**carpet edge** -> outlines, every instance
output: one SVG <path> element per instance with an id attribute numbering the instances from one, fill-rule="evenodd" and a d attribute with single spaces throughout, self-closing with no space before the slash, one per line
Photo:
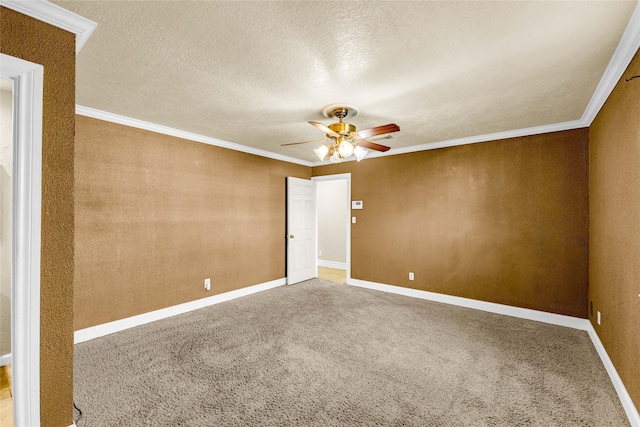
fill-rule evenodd
<path id="1" fill-rule="evenodd" d="M 236 290 L 184 303 L 110 322 L 78 330 L 74 332 L 74 343 L 76 344 L 145 324 L 170 317 L 238 298 L 284 285 L 286 284 L 286 278 L 282 278 L 271 281 L 246 287 Z"/>

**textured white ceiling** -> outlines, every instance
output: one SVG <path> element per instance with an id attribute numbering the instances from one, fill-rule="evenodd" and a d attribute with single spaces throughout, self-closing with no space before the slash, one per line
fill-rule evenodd
<path id="1" fill-rule="evenodd" d="M 310 161 L 314 161 L 313 144 L 280 148 L 281 143 L 320 139 L 323 133 L 306 123 L 309 119 L 330 123 L 319 111 L 326 104 L 342 102 L 358 105 L 360 114 L 349 121 L 361 129 L 396 122 L 402 130 L 384 144 L 397 148 L 580 119 L 613 54 L 637 3 L 633 1 L 473 2 L 365 2 L 75 1 L 52 1 L 99 24 L 77 59 L 77 101 L 80 105 Z"/>

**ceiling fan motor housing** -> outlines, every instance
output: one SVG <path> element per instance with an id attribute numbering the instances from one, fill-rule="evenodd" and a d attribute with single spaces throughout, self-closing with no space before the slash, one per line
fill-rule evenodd
<path id="1" fill-rule="evenodd" d="M 350 123 L 342 122 L 338 122 L 329 125 L 328 127 L 333 131 L 344 137 L 349 137 L 352 133 L 356 132 L 356 127 Z M 334 139 L 336 138 L 327 133 L 327 137 Z"/>

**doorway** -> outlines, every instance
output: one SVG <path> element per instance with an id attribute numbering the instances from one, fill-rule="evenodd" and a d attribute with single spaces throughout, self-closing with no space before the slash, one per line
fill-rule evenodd
<path id="1" fill-rule="evenodd" d="M 0 425 L 13 426 L 13 405 L 11 379 L 11 302 L 12 224 L 13 145 L 13 81 L 9 79 L 0 79 Z"/>
<path id="2" fill-rule="evenodd" d="M 316 182 L 316 192 L 318 247 L 317 257 L 318 273 L 318 278 L 340 283 L 347 283 L 350 276 L 350 198 L 350 174 L 339 174 L 316 177 L 311 178 Z"/>
<path id="3" fill-rule="evenodd" d="M 12 380 L 11 391 L 13 403 L 13 421 L 15 425 L 40 425 L 40 277 L 42 170 L 42 117 L 44 72 L 43 66 L 0 53 L 0 79 L 12 81 L 12 136 L 10 145 L 12 146 L 11 218 L 10 307 L 10 357 Z"/>

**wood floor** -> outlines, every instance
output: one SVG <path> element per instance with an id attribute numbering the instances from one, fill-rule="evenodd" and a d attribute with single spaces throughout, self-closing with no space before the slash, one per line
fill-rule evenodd
<path id="1" fill-rule="evenodd" d="M 5 427 L 13 427 L 13 411 L 12 402 L 11 379 L 11 365 L 0 366 L 0 426 Z"/>
<path id="2" fill-rule="evenodd" d="M 318 278 L 335 282 L 340 283 L 346 283 L 346 270 L 342 270 L 318 266 Z"/>

